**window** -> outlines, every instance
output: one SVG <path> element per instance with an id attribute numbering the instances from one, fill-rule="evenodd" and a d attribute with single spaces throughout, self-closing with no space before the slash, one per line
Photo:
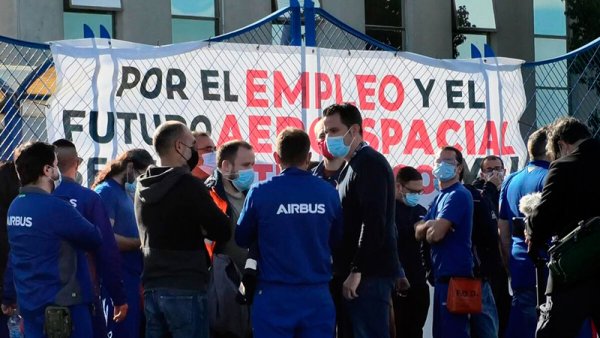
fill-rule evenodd
<path id="1" fill-rule="evenodd" d="M 474 44 L 483 54 L 484 50 L 484 44 L 488 43 L 488 35 L 496 30 L 495 14 L 492 0 L 453 0 L 453 19 L 453 54 L 454 58 L 466 59 L 471 58 L 471 44 Z"/>
<path id="2" fill-rule="evenodd" d="M 203 40 L 218 35 L 218 21 L 215 0 L 171 0 L 172 26 L 172 42 L 174 43 L 199 40 Z"/>
<path id="3" fill-rule="evenodd" d="M 106 13 L 102 14 L 98 12 L 69 11 L 64 13 L 64 39 L 75 39 L 84 38 L 83 24 L 87 24 L 92 29 L 95 37 L 100 37 L 100 25 L 104 26 L 112 36 L 114 36 L 113 15 L 110 13 Z"/>
<path id="4" fill-rule="evenodd" d="M 402 0 L 365 0 L 365 31 L 367 35 L 381 42 L 389 45 L 398 49 L 403 49 L 403 31 L 404 33 L 402 14 Z"/>

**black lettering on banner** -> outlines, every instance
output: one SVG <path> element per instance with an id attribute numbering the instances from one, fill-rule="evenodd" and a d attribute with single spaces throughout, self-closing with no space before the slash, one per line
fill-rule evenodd
<path id="1" fill-rule="evenodd" d="M 209 81 L 209 77 L 218 77 L 218 70 L 201 70 L 201 80 L 203 96 L 204 100 L 216 101 L 220 101 L 220 94 L 211 94 L 209 89 L 218 89 L 218 82 Z"/>
<path id="2" fill-rule="evenodd" d="M 88 186 L 91 187 L 97 174 L 99 171 L 98 166 L 100 165 L 104 165 L 107 163 L 107 159 L 105 158 L 96 157 L 92 157 L 88 159 L 87 164 L 87 176 Z"/>
<path id="3" fill-rule="evenodd" d="M 126 144 L 131 144 L 132 142 L 131 129 L 131 121 L 137 119 L 137 117 L 135 113 L 125 112 L 120 112 L 118 113 L 117 114 L 117 119 L 122 119 L 124 123 L 124 139 Z"/>
<path id="4" fill-rule="evenodd" d="M 153 136 L 149 135 L 146 121 L 146 114 L 141 113 L 143 114 L 139 114 L 139 116 L 141 127 L 141 131 L 142 137 L 145 143 L 149 145 L 152 145 L 152 137 Z M 155 128 L 157 128 L 161 123 L 160 115 L 153 115 L 154 123 Z"/>
<path id="5" fill-rule="evenodd" d="M 224 71 L 224 91 L 225 101 L 232 102 L 237 102 L 238 100 L 238 96 L 234 94 L 231 94 L 230 85 L 230 72 L 228 71 Z"/>
<path id="6" fill-rule="evenodd" d="M 82 132 L 84 127 L 80 124 L 71 124 L 71 118 L 85 118 L 85 111 L 77 110 L 63 110 L 63 127 L 65 138 L 68 140 L 73 141 L 73 137 L 72 132 Z"/>
<path id="7" fill-rule="evenodd" d="M 477 102 L 475 96 L 475 83 L 473 80 L 469 80 L 468 83 L 468 90 L 469 104 L 469 108 L 478 109 L 484 109 L 485 107 L 485 102 Z"/>
<path id="8" fill-rule="evenodd" d="M 117 91 L 116 96 L 120 97 L 125 89 L 130 89 L 135 88 L 139 81 L 141 76 L 140 72 L 137 68 L 128 66 L 122 66 L 122 76 L 121 83 Z M 129 75 L 133 75 L 132 81 L 129 81 Z"/>
<path id="9" fill-rule="evenodd" d="M 113 139 L 114 135 L 114 116 L 112 112 L 106 112 L 108 121 L 107 122 L 106 133 L 103 137 L 98 134 L 98 112 L 92 110 L 90 113 L 90 135 L 93 141 L 99 143 L 104 143 L 102 144 L 108 143 Z"/>
<path id="10" fill-rule="evenodd" d="M 156 98 L 160 94 L 162 85 L 162 71 L 158 68 L 152 68 L 147 71 L 142 80 L 140 87 L 140 92 L 144 97 L 148 99 L 152 99 Z M 148 91 L 147 86 L 149 80 L 152 76 L 156 76 L 156 80 L 155 87 L 150 91 Z"/>
<path id="11" fill-rule="evenodd" d="M 458 102 L 454 101 L 454 98 L 458 98 L 462 97 L 462 91 L 458 90 L 458 91 L 454 90 L 454 87 L 462 87 L 464 83 L 460 80 L 446 80 L 447 102 L 448 108 L 464 108 L 464 103 L 462 102 Z"/>
<path id="12" fill-rule="evenodd" d="M 185 119 L 179 115 L 165 115 L 165 121 L 178 121 L 184 124 L 185 125 L 187 125 L 187 123 Z"/>
<path id="13" fill-rule="evenodd" d="M 190 125 L 190 130 L 195 131 L 197 126 L 201 123 L 204 124 L 205 128 L 204 130 L 209 134 L 213 133 L 212 132 L 212 127 L 210 121 L 207 116 L 201 115 L 195 117 L 192 121 Z"/>
<path id="14" fill-rule="evenodd" d="M 423 107 L 428 109 L 429 105 L 429 100 L 433 87 L 435 80 L 436 79 L 430 79 L 427 84 L 427 87 L 424 87 L 420 79 L 415 78 L 414 81 L 422 96 L 423 100 Z"/>
<path id="15" fill-rule="evenodd" d="M 178 93 L 181 99 L 185 100 L 189 99 L 188 98 L 184 91 L 186 85 L 186 77 L 183 71 L 176 68 L 171 68 L 173 69 L 168 69 L 166 82 L 167 96 L 168 99 L 174 99 L 174 92 Z M 174 76 L 178 78 L 178 82 L 174 84 L 173 80 Z"/>

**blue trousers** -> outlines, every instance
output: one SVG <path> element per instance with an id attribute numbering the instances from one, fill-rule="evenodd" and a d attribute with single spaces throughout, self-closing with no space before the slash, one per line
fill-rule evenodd
<path id="1" fill-rule="evenodd" d="M 531 288 L 513 289 L 513 298 L 506 335 L 507 338 L 534 338 L 537 324 L 537 314 L 536 309 L 537 299 L 537 295 L 535 287 Z"/>
<path id="2" fill-rule="evenodd" d="M 494 298 L 490 284 L 486 281 L 482 281 L 482 313 L 471 315 L 471 338 L 498 338 L 499 326 L 498 312 L 496 306 Z"/>
<path id="3" fill-rule="evenodd" d="M 447 307 L 448 287 L 448 283 L 442 283 L 436 282 L 434 290 L 433 327 L 433 338 L 470 338 L 470 328 L 469 315 L 463 315 L 453 314 L 448 311 Z"/>
<path id="4" fill-rule="evenodd" d="M 253 336 L 257 338 L 333 338 L 335 330 L 335 311 L 328 284 L 299 286 L 264 283 L 260 283 L 256 291 L 251 313 L 253 330 Z"/>
<path id="5" fill-rule="evenodd" d="M 390 332 L 389 327 L 389 319 L 391 298 L 394 281 L 394 278 L 389 278 L 371 277 L 367 276 L 362 278 L 357 290 L 358 298 L 351 300 L 345 300 L 346 307 L 352 326 L 354 338 L 389 337 Z"/>
<path id="6" fill-rule="evenodd" d="M 146 317 L 146 338 L 162 338 L 166 337 L 177 338 L 209 338 L 209 328 L 207 298 L 206 292 L 194 290 L 164 289 L 150 289 L 144 291 L 144 306 Z"/>
<path id="7" fill-rule="evenodd" d="M 142 318 L 141 297 L 140 293 L 141 287 L 141 281 L 140 276 L 123 271 L 124 288 L 126 293 L 128 308 L 127 316 L 122 322 L 118 323 L 114 322 L 112 319 L 114 315 L 114 310 L 112 302 L 106 290 L 102 289 L 102 305 L 107 324 L 107 331 L 112 338 L 139 338 Z"/>
<path id="8" fill-rule="evenodd" d="M 89 338 L 93 336 L 90 308 L 90 304 L 82 304 L 69 307 L 73 325 L 72 333 L 70 338 Z M 25 337 L 40 338 L 46 337 L 43 332 L 44 326 L 44 310 L 36 312 L 21 311 L 24 323 L 24 333 Z"/>

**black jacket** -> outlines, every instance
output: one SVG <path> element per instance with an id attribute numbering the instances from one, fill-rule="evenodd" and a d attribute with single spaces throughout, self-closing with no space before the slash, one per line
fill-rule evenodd
<path id="1" fill-rule="evenodd" d="M 19 192 L 20 183 L 14 163 L 15 162 L 9 161 L 0 164 L 0 278 L 3 277 L 8 258 L 9 247 L 7 233 L 7 228 L 6 223 L 8 210 L 12 202 Z M 0 289 L 2 284 L 0 281 Z"/>
<path id="2" fill-rule="evenodd" d="M 551 163 L 542 194 L 541 202 L 527 221 L 531 232 L 531 241 L 535 246 L 540 247 L 555 235 L 562 237 L 577 227 L 579 221 L 585 220 L 600 215 L 600 200 L 598 196 L 600 189 L 600 180 L 598 176 L 600 165 L 600 141 L 593 139 L 588 139 L 581 143 L 574 152 Z M 548 290 L 552 290 L 552 284 L 549 280 Z"/>
<path id="3" fill-rule="evenodd" d="M 490 204 L 493 208 L 493 210 L 497 217 L 499 213 L 499 209 L 500 189 L 496 185 L 490 182 L 484 180 L 479 177 L 473 181 L 472 186 L 481 191 L 484 198 L 487 199 Z"/>
<path id="4" fill-rule="evenodd" d="M 338 188 L 342 204 L 344 219 L 344 234 L 341 248 L 334 256 L 334 262 L 335 272 L 343 276 L 349 272 L 352 268 L 366 276 L 387 277 L 398 277 L 401 273 L 401 266 L 398 258 L 397 241 L 397 230 L 395 224 L 395 186 L 393 173 L 391 167 L 383 155 L 368 146 L 364 146 L 354 155 L 341 172 Z"/>
<path id="5" fill-rule="evenodd" d="M 427 243 L 415 240 L 415 233 L 414 224 L 422 220 L 422 217 L 426 215 L 427 211 L 423 206 L 417 205 L 413 207 L 408 206 L 400 201 L 396 201 L 396 224 L 398 232 L 398 254 L 407 278 L 412 286 L 425 286 L 427 281 L 426 270 L 423 254 L 425 250 L 429 255 L 429 251 Z"/>
<path id="6" fill-rule="evenodd" d="M 210 263 L 204 242 L 204 237 L 217 241 L 227 241 L 230 237 L 229 218 L 215 205 L 202 181 L 191 175 L 189 171 L 183 168 L 152 167 L 139 179 L 135 201 L 136 214 L 144 258 L 144 268 L 142 279 L 145 288 L 170 288 L 194 290 L 205 290 L 208 282 L 208 268 Z"/>

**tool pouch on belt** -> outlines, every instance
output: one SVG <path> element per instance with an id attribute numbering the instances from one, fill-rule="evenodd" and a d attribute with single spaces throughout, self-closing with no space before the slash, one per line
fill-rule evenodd
<path id="1" fill-rule="evenodd" d="M 550 258 L 548 265 L 554 280 L 563 283 L 572 283 L 600 273 L 600 217 L 595 217 L 585 221 L 581 221 L 578 227 L 562 238 L 557 241 L 549 250 Z"/>
<path id="2" fill-rule="evenodd" d="M 456 277 L 451 277 L 449 283 L 447 301 L 447 308 L 450 313 L 457 314 L 476 314 L 482 312 L 482 284 L 481 279 L 476 278 Z"/>
<path id="3" fill-rule="evenodd" d="M 69 308 L 60 306 L 49 306 L 45 309 L 44 332 L 48 338 L 68 338 L 71 336 L 72 328 L 72 320 Z"/>

